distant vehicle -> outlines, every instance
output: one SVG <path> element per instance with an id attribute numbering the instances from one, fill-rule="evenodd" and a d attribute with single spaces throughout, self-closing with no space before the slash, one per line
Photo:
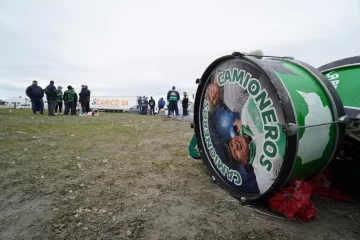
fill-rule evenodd
<path id="1" fill-rule="evenodd" d="M 16 109 L 30 109 L 31 107 L 31 105 L 29 104 L 20 104 L 22 105 L 18 105 L 17 104 Z"/>
<path id="2" fill-rule="evenodd" d="M 128 112 L 130 108 L 130 106 L 134 106 L 137 102 L 138 97 L 136 96 L 95 96 L 90 98 L 90 108 L 93 109 L 97 109 L 98 111 L 113 112 L 123 112 L 127 111 Z"/>
<path id="3" fill-rule="evenodd" d="M 134 113 L 138 114 L 139 110 L 139 105 L 136 105 L 126 110 L 124 110 L 124 113 Z M 149 116 L 150 112 L 150 107 L 148 107 L 147 115 L 148 114 Z M 158 113 L 155 109 L 155 114 L 159 114 Z"/>
<path id="4" fill-rule="evenodd" d="M 138 113 L 139 111 L 139 106 L 137 105 L 134 106 L 126 110 L 124 110 L 124 113 Z"/>

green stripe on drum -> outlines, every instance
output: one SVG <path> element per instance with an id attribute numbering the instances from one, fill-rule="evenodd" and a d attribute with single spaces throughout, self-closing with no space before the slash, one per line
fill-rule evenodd
<path id="1" fill-rule="evenodd" d="M 279 66 L 272 68 L 285 86 L 289 94 L 294 106 L 299 126 L 307 126 L 315 124 L 326 123 L 333 121 L 333 115 L 330 102 L 322 87 L 312 75 L 303 69 L 289 62 L 282 61 L 282 66 L 285 71 L 279 70 Z M 335 128 L 333 124 L 310 128 L 300 129 L 299 135 L 298 152 L 293 173 L 294 177 L 306 177 L 314 174 L 325 165 L 330 160 L 333 148 L 334 148 Z"/>

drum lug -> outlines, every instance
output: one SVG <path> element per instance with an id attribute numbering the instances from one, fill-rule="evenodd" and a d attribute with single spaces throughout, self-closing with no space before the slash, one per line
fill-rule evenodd
<path id="1" fill-rule="evenodd" d="M 198 84 L 202 83 L 200 82 L 202 81 L 198 78 L 197 78 L 195 83 Z"/>
<path id="2" fill-rule="evenodd" d="M 233 52 L 232 55 L 233 56 L 237 58 L 239 58 L 245 56 L 245 54 L 243 53 L 237 52 Z"/>
<path id="3" fill-rule="evenodd" d="M 217 182 L 215 177 L 213 176 L 211 176 L 210 179 L 211 182 L 216 184 Z"/>
<path id="4" fill-rule="evenodd" d="M 284 133 L 288 136 L 292 136 L 297 134 L 299 132 L 300 128 L 297 124 L 291 123 L 287 123 L 289 124 L 283 124 L 283 129 Z"/>
<path id="5" fill-rule="evenodd" d="M 344 116 L 343 116 L 339 118 L 339 122 L 345 125 L 349 125 L 350 123 L 350 118 L 346 115 Z"/>

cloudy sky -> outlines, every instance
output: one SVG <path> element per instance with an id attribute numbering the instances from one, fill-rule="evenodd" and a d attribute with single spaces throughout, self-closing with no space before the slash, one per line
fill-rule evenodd
<path id="1" fill-rule="evenodd" d="M 87 84 L 93 95 L 159 95 L 166 92 L 174 85 L 179 89 L 196 92 L 195 79 L 201 76 L 206 67 L 216 58 L 237 51 L 247 52 L 256 49 L 262 49 L 264 54 L 293 56 L 316 67 L 341 58 L 360 55 L 360 0 L 305 0 L 299 1 L 277 0 L 240 0 L 228 1 L 198 0 L 164 1 L 150 0 L 0 0 L 0 98 L 23 95 L 26 87 L 36 78 L 40 86 L 45 87 L 52 78 L 56 85 L 66 86 L 70 84 L 79 90 L 81 84 Z"/>

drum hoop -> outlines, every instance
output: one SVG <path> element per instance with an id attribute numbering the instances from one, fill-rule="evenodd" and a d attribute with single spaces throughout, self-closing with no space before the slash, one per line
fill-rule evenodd
<path id="1" fill-rule="evenodd" d="M 359 56 L 355 56 L 338 60 L 331 62 L 327 64 L 321 66 L 317 68 L 319 71 L 323 72 L 325 68 L 326 69 L 330 69 L 344 66 L 345 65 L 359 64 L 360 62 L 360 54 Z"/>
<path id="2" fill-rule="evenodd" d="M 194 118 L 195 132 L 200 155 L 208 160 L 204 161 L 207 166 L 210 166 L 211 171 L 219 178 L 221 179 L 221 183 L 217 183 L 224 187 L 231 190 L 230 194 L 236 198 L 243 196 L 248 196 L 250 201 L 254 200 L 256 201 L 262 199 L 271 191 L 277 190 L 285 184 L 292 176 L 296 160 L 298 148 L 298 134 L 291 136 L 286 136 L 286 145 L 291 147 L 285 152 L 283 164 L 278 176 L 270 188 L 265 192 L 261 194 L 251 194 L 241 193 L 237 191 L 226 181 L 223 180 L 209 159 L 211 159 L 203 148 L 203 137 L 200 129 L 201 123 L 200 118 L 202 102 L 199 100 L 203 99 L 205 85 L 211 73 L 216 67 L 220 63 L 226 60 L 244 59 L 254 65 L 266 74 L 277 92 L 278 97 L 282 102 L 286 97 L 290 100 L 281 104 L 285 122 L 293 121 L 297 121 L 293 104 L 290 99 L 290 96 L 286 89 L 286 94 L 282 94 L 285 87 L 277 76 L 270 67 L 265 65 L 263 61 L 252 57 L 247 57 L 245 56 L 239 57 L 231 55 L 227 55 L 217 59 L 210 64 L 203 74 L 198 87 L 195 101 L 194 110 L 198 114 L 194 114 Z M 284 177 L 280 177 L 286 172 L 289 174 Z M 291 102 L 290 108 L 284 106 Z M 278 81 L 273 81 L 273 79 L 278 79 Z"/>
<path id="3" fill-rule="evenodd" d="M 355 63 L 353 64 L 348 64 L 335 67 L 333 67 L 328 69 L 322 70 L 320 71 L 323 73 L 331 71 L 340 69 L 350 67 L 360 66 L 360 63 Z"/>
<path id="4" fill-rule="evenodd" d="M 330 82 L 326 79 L 324 75 L 319 72 L 320 71 L 316 69 L 307 64 L 296 60 L 282 59 L 304 69 L 314 77 L 320 85 L 326 94 L 331 104 L 333 111 L 334 121 L 338 120 L 339 118 L 339 109 L 342 114 L 342 116 L 345 114 L 343 105 L 340 98 L 337 94 L 335 89 Z M 331 156 L 329 161 L 322 168 L 317 171 L 314 175 L 316 175 L 322 172 L 327 168 L 330 163 L 334 158 L 336 153 L 341 145 L 343 137 L 341 136 L 339 127 L 339 123 L 335 123 L 335 130 L 336 134 L 335 141 L 335 146 L 330 156 Z M 336 99 L 340 104 L 340 105 L 335 103 L 335 98 L 336 97 L 339 99 Z M 331 92 L 330 89 L 334 91 Z"/>
<path id="5" fill-rule="evenodd" d="M 220 63 L 226 60 L 232 60 L 237 58 L 232 55 L 227 55 L 217 59 L 210 64 L 204 72 L 201 78 L 197 89 L 194 107 L 194 112 L 197 112 L 194 115 L 194 126 L 197 143 L 198 148 L 202 159 L 208 159 L 203 161 L 213 174 L 220 180 L 217 184 L 222 187 L 228 190 L 232 191 L 228 192 L 236 198 L 239 198 L 239 193 L 231 186 L 225 181 L 222 178 L 216 170 L 211 161 L 211 157 L 207 153 L 203 146 L 204 141 L 202 131 L 200 128 L 201 124 L 201 118 L 200 120 L 202 102 L 199 100 L 204 99 L 204 95 L 206 91 L 204 89 L 207 81 L 211 73 L 216 67 Z M 242 194 L 250 197 L 254 195 L 252 195 Z M 250 199 L 256 198 L 256 196 Z"/>

